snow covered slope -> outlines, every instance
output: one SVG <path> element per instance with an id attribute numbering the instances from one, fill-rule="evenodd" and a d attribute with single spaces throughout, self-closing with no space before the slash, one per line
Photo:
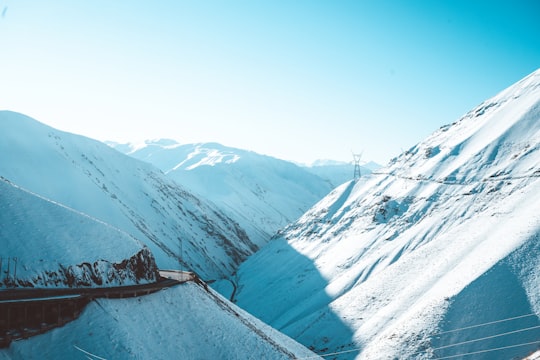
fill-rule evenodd
<path id="1" fill-rule="evenodd" d="M 338 359 L 419 359 L 472 358 L 459 355 L 474 353 L 474 359 L 506 359 L 524 357 L 540 346 L 540 150 L 540 69 L 479 106 L 453 124 L 445 126 L 364 181 L 343 184 L 283 231 L 267 246 L 243 263 L 238 273 L 237 304 L 305 345 L 321 353 L 344 351 Z"/>
<path id="2" fill-rule="evenodd" d="M 207 292 L 202 288 L 193 283 L 188 283 L 146 296 L 114 300 L 99 299 L 90 303 L 77 320 L 41 335 L 24 340 L 13 342 L 8 349 L 0 350 L 0 359 L 194 359 L 296 359 L 306 358 L 315 359 L 314 354 L 294 341 L 259 321 L 211 291 Z"/>
<path id="3" fill-rule="evenodd" d="M 156 281 L 158 276 L 156 264 L 153 257 L 147 248 L 127 234 L 106 224 L 58 204 L 23 190 L 0 177 L 0 237 L 2 248 L 2 262 L 0 262 L 0 288 L 9 286 L 28 287 L 117 286 Z M 126 266 L 120 265 L 127 259 Z"/>
<path id="4" fill-rule="evenodd" d="M 206 279 L 220 278 L 233 272 L 241 261 L 256 250 L 256 246 L 249 240 L 245 232 L 233 221 L 210 204 L 199 199 L 175 183 L 153 166 L 124 155 L 97 141 L 56 130 L 23 115 L 3 110 L 0 115 L 0 176 L 23 188 L 100 220 L 117 228 L 146 244 L 153 253 L 160 268 L 176 268 L 180 259 L 185 269 L 192 269 Z"/>
<path id="5" fill-rule="evenodd" d="M 291 163 L 248 151 L 228 147 L 215 143 L 181 145 L 173 140 L 162 139 L 138 145 L 107 143 L 111 146 L 133 157 L 155 165 L 171 178 L 202 197 L 210 200 L 217 205 L 244 228 L 252 241 L 260 246 L 264 245 L 277 230 L 296 220 L 313 205 L 332 190 L 334 186 L 305 170 Z"/>

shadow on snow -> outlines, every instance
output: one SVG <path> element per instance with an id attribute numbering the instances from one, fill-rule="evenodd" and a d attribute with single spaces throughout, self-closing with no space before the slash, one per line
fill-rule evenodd
<path id="1" fill-rule="evenodd" d="M 284 333 L 310 349 L 320 355 L 351 350 L 352 351 L 324 358 L 342 360 L 355 358 L 359 354 L 358 345 L 353 343 L 353 332 L 332 310 L 329 305 L 333 299 L 327 295 L 325 289 L 328 283 L 322 276 L 311 260 L 294 249 L 282 237 L 272 241 L 261 251 L 252 256 L 241 266 L 238 274 L 234 280 L 238 286 L 235 299 L 239 306 L 278 330 Z"/>

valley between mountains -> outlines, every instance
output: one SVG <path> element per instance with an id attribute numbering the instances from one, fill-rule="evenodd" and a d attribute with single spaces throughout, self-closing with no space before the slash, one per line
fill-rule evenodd
<path id="1" fill-rule="evenodd" d="M 382 167 L 364 163 L 361 178 L 353 180 L 353 164 L 320 163 L 316 166 L 303 166 L 219 144 L 183 144 L 170 140 L 154 140 L 139 144 L 104 143 L 51 128 L 22 114 L 0 111 L 0 241 L 3 261 L 0 270 L 0 291 L 15 288 L 108 287 L 156 282 L 158 269 L 178 269 L 195 272 L 210 288 L 191 282 L 139 298 L 93 300 L 76 320 L 44 334 L 14 342 L 0 351 L 0 359 L 76 358 L 137 359 L 159 358 L 212 359 L 525 359 L 540 347 L 540 69 L 481 104 L 456 121 L 441 128 Z"/>

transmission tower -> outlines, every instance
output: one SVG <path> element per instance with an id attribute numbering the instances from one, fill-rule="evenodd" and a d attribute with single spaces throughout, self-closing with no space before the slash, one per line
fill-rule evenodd
<path id="1" fill-rule="evenodd" d="M 354 180 L 355 182 L 359 180 L 361 176 L 361 172 L 360 163 L 362 155 L 362 153 L 358 154 L 353 153 L 354 165 Z"/>

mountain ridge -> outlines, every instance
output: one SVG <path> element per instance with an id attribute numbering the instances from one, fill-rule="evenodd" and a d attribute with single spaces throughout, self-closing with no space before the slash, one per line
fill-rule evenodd
<path id="1" fill-rule="evenodd" d="M 248 234 L 250 239 L 259 247 L 265 245 L 275 232 L 297 218 L 332 189 L 332 185 L 323 179 L 294 164 L 250 151 L 233 148 L 215 143 L 180 144 L 168 139 L 154 141 L 147 141 L 141 144 L 120 144 L 107 142 L 112 146 L 135 158 L 152 164 L 159 168 L 169 177 L 204 199 L 211 201 L 237 222 Z"/>
<path id="2" fill-rule="evenodd" d="M 457 347 L 446 347 L 469 339 L 516 330 L 502 323 L 488 335 L 479 329 L 471 334 L 460 333 L 438 339 L 435 334 L 480 322 L 533 313 L 536 317 L 515 322 L 522 328 L 533 327 L 526 339 L 540 338 L 538 288 L 534 283 L 540 269 L 515 264 L 539 263 L 540 213 L 535 195 L 540 192 L 540 70 L 476 107 L 454 124 L 443 127 L 420 143 L 391 161 L 388 167 L 379 170 L 369 178 L 341 185 L 307 212 L 296 222 L 279 232 L 270 248 L 264 248 L 242 264 L 236 277 L 238 283 L 237 304 L 319 353 L 347 351 L 342 358 L 431 358 L 477 351 L 482 347 L 477 343 L 467 343 Z M 535 348 L 531 345 L 518 348 L 510 348 L 497 354 L 505 357 L 524 356 Z M 499 284 L 507 284 L 498 293 L 516 302 L 486 301 Z M 511 345 L 516 336 L 510 336 L 503 342 L 499 339 L 481 342 L 483 346 Z M 274 271 L 277 265 L 296 269 L 293 274 Z M 305 259 L 302 266 L 296 265 L 300 255 Z M 474 315 L 470 316 L 473 303 L 476 307 Z M 332 336 L 333 328 L 342 336 Z M 477 357 L 488 359 L 491 353 Z M 276 261 L 276 254 L 285 254 Z"/>
<path id="3" fill-rule="evenodd" d="M 196 271 L 204 278 L 214 279 L 223 277 L 233 272 L 242 260 L 257 249 L 237 223 L 215 208 L 213 204 L 207 203 L 172 181 L 151 165 L 126 156 L 97 141 L 51 128 L 23 115 L 3 110 L 0 114 L 0 152 L 11 155 L 0 163 L 0 175 L 18 185 L 35 193 L 101 220 L 123 231 L 144 242 L 151 249 L 160 268 L 175 268 L 180 262 L 184 269 Z"/>

